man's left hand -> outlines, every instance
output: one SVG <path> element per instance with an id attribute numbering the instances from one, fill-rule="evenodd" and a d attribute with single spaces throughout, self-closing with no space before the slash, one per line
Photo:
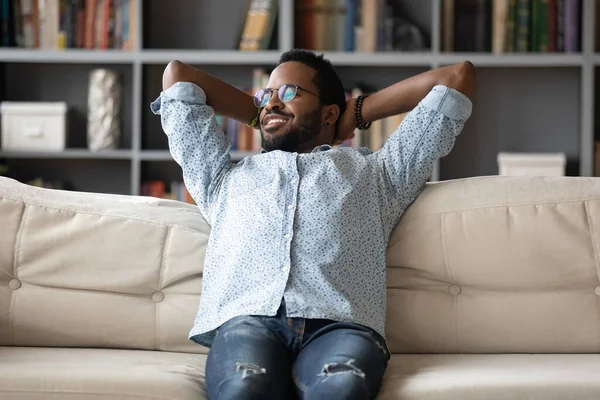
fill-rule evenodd
<path id="1" fill-rule="evenodd" d="M 340 118 L 338 124 L 338 130 L 337 135 L 334 139 L 334 145 L 339 145 L 348 140 L 354 138 L 355 134 L 355 128 L 356 128 L 354 116 L 354 110 L 356 99 L 352 98 L 347 101 L 346 105 L 346 109 Z"/>

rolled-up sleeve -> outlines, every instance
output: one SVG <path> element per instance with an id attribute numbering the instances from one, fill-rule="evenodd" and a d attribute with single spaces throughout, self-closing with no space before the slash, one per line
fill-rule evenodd
<path id="1" fill-rule="evenodd" d="M 210 213 L 211 199 L 218 189 L 223 176 L 231 167 L 230 151 L 230 145 L 222 129 L 216 122 L 214 110 L 206 104 L 206 94 L 198 85 L 187 82 L 179 82 L 161 92 L 159 97 L 151 104 L 151 109 L 154 114 L 160 115 L 162 128 L 167 136 L 170 152 L 174 160 L 181 166 L 185 185 L 206 219 L 210 224 Z"/>
<path id="2" fill-rule="evenodd" d="M 373 154 L 376 161 L 380 166 L 389 187 L 390 193 L 399 207 L 405 208 L 416 198 L 431 175 L 434 164 L 438 158 L 446 156 L 451 150 L 458 135 L 462 130 L 466 121 L 470 117 L 472 110 L 472 102 L 463 93 L 445 86 L 439 85 L 434 87 L 420 103 L 410 112 L 406 115 L 402 122 L 389 138 L 381 149 Z"/>

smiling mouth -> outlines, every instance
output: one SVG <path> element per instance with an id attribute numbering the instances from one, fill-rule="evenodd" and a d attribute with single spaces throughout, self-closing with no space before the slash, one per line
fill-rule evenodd
<path id="1" fill-rule="evenodd" d="M 266 123 L 263 124 L 263 128 L 267 130 L 272 131 L 276 130 L 283 125 L 288 122 L 288 118 L 283 118 L 273 117 L 268 119 Z"/>
<path id="2" fill-rule="evenodd" d="M 288 120 L 284 119 L 276 118 L 271 118 L 265 125 L 265 127 L 273 126 L 274 125 L 278 125 L 286 122 Z"/>

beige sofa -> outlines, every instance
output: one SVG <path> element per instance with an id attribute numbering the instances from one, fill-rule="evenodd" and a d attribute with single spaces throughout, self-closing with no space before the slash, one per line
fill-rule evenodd
<path id="1" fill-rule="evenodd" d="M 568 178 L 484 177 L 430 184 L 405 215 L 391 237 L 388 256 L 387 338 L 392 355 L 379 399 L 600 399 L 600 348 L 600 178 Z M 199 302 L 204 252 L 210 230 L 194 206 L 151 198 L 54 191 L 26 186 L 0 177 L 0 399 L 203 399 L 205 350 L 186 339 Z"/>

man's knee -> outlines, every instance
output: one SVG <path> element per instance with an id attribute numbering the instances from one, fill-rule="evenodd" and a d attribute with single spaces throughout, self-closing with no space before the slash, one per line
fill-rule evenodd
<path id="1" fill-rule="evenodd" d="M 269 393 L 273 391 L 273 386 L 274 382 L 270 382 L 268 372 L 265 368 L 255 364 L 238 362 L 234 372 L 217 384 L 214 388 L 217 393 L 209 393 L 211 398 L 220 399 L 264 399 Z"/>
<path id="2" fill-rule="evenodd" d="M 312 387 L 308 388 L 306 393 L 308 399 L 327 398 L 323 396 L 330 396 L 335 395 L 334 398 L 339 399 L 370 399 L 369 383 L 364 372 L 354 364 L 354 359 L 343 363 L 339 362 L 324 364 L 322 371 L 318 374 L 318 378 L 314 383 Z"/>

